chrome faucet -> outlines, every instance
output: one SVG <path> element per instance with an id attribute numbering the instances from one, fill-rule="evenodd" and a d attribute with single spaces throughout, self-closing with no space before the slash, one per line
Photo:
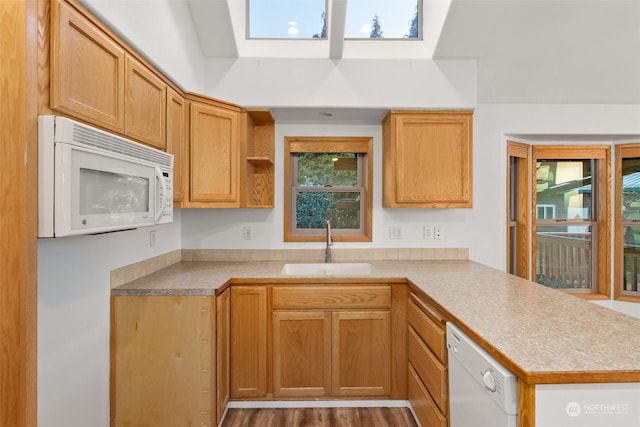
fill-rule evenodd
<path id="1" fill-rule="evenodd" d="M 331 224 L 330 220 L 326 220 L 326 238 L 325 259 L 325 263 L 331 263 L 332 261 L 331 247 L 333 244 L 332 236 L 331 231 Z"/>

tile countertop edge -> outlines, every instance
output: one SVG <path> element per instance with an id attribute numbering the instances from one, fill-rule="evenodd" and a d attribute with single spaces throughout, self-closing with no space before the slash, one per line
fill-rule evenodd
<path id="1" fill-rule="evenodd" d="M 634 337 L 629 330 L 640 330 L 640 320 L 471 261 L 371 261 L 373 269 L 372 275 L 355 277 L 332 277 L 286 276 L 281 274 L 282 261 L 248 262 L 181 262 L 111 290 L 112 296 L 165 295 L 216 295 L 230 284 L 305 283 L 407 283 L 414 292 L 440 309 L 447 320 L 456 323 L 486 350 L 528 384 L 618 382 L 640 382 L 640 359 L 634 356 L 640 353 L 640 336 Z M 625 339 L 611 339 L 626 331 Z"/>

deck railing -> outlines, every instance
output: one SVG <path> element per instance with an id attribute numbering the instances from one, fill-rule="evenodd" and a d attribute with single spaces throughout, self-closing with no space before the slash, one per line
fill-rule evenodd
<path id="1" fill-rule="evenodd" d="M 572 289 L 592 289 L 592 242 L 590 233 L 555 233 L 538 232 L 536 238 L 536 282 L 555 288 Z"/>

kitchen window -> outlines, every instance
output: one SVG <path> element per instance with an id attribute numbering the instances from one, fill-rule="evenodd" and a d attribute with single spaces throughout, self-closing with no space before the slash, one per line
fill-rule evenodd
<path id="1" fill-rule="evenodd" d="M 616 299 L 640 302 L 640 144 L 626 144 L 616 146 L 616 181 L 615 242 L 615 266 L 614 279 L 615 287 L 614 294 Z"/>
<path id="2" fill-rule="evenodd" d="M 532 176 L 535 180 L 532 205 L 537 207 L 533 223 L 532 261 L 535 274 L 534 280 L 543 285 L 587 296 L 600 294 L 608 296 L 610 267 L 609 254 L 610 212 L 609 208 L 610 148 L 606 146 L 533 146 Z"/>
<path id="3" fill-rule="evenodd" d="M 334 241 L 372 241 L 372 137 L 285 137 L 285 180 L 284 241 L 324 241 L 326 222 L 330 220 Z"/>

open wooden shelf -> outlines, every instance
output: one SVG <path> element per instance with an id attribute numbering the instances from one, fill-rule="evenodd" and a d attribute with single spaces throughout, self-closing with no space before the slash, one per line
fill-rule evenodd
<path id="1" fill-rule="evenodd" d="M 266 109 L 245 109 L 244 113 L 246 126 L 246 140 L 244 156 L 244 178 L 242 200 L 241 206 L 248 208 L 272 208 L 274 204 L 274 167 L 275 145 L 275 123 L 270 111 Z"/>

